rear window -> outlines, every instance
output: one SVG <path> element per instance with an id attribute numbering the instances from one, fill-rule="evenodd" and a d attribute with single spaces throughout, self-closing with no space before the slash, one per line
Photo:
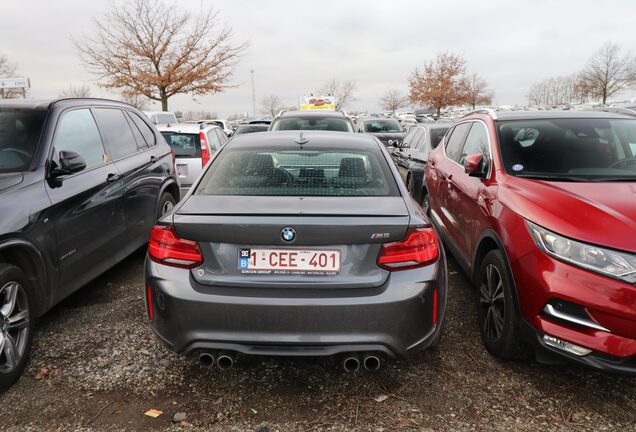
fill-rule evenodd
<path id="1" fill-rule="evenodd" d="M 269 126 L 267 125 L 243 125 L 238 127 L 234 133 L 235 136 L 244 134 L 267 131 Z"/>
<path id="2" fill-rule="evenodd" d="M 41 132 L 46 112 L 42 110 L 4 109 L 0 109 L 0 173 L 25 171 L 31 164 Z"/>
<path id="3" fill-rule="evenodd" d="M 173 151 L 176 158 L 201 158 L 201 147 L 199 134 L 192 134 L 176 132 L 162 131 L 161 133 L 164 138 Z"/>
<path id="4" fill-rule="evenodd" d="M 272 131 L 297 130 L 322 130 L 348 132 L 353 132 L 353 129 L 349 120 L 345 118 L 308 116 L 306 117 L 287 117 L 281 118 L 275 121 L 272 127 Z"/>
<path id="5" fill-rule="evenodd" d="M 206 173 L 195 193 L 201 195 L 299 196 L 399 196 L 397 187 L 385 159 L 379 151 L 317 149 L 307 150 L 295 150 L 270 148 L 246 149 L 238 149 L 226 148 L 214 161 Z"/>
<path id="6" fill-rule="evenodd" d="M 404 132 L 398 121 L 394 120 L 386 120 L 383 119 L 370 121 L 365 122 L 365 131 L 369 133 L 397 133 Z"/>

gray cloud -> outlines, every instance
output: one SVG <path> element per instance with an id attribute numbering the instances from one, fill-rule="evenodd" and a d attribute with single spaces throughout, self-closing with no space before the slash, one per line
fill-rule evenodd
<path id="1" fill-rule="evenodd" d="M 546 77 L 573 73 L 582 67 L 593 52 L 605 41 L 613 41 L 636 53 L 636 41 L 633 37 L 633 18 L 636 14 L 636 3 L 630 0 L 598 1 L 501 0 L 481 1 L 351 1 L 322 0 L 318 2 L 283 0 L 258 1 L 236 0 L 180 0 L 179 6 L 197 11 L 202 3 L 219 8 L 221 20 L 232 26 L 237 41 L 248 40 L 251 46 L 235 70 L 234 82 L 236 86 L 222 94 L 203 97 L 194 102 L 189 95 L 171 98 L 171 109 L 215 111 L 222 115 L 251 110 L 250 68 L 255 70 L 257 101 L 270 94 L 276 94 L 289 104 L 295 104 L 299 96 L 315 90 L 330 78 L 349 79 L 357 83 L 357 100 L 352 109 L 376 109 L 381 94 L 389 87 L 407 91 L 406 79 L 415 67 L 421 66 L 439 51 L 452 51 L 466 56 L 469 69 L 484 76 L 496 92 L 496 103 L 523 103 L 530 84 Z M 113 2 L 102 0 L 58 0 L 54 2 L 29 0 L 3 0 L 0 22 L 0 51 L 18 63 L 20 72 L 32 80 L 31 97 L 54 97 L 71 82 L 91 82 L 95 94 L 108 95 L 96 87 L 93 80 L 80 63 L 70 38 L 91 33 L 92 16 L 99 17 Z"/>

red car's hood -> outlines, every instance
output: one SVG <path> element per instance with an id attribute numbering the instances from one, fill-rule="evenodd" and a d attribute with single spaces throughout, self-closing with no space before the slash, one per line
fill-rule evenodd
<path id="1" fill-rule="evenodd" d="M 559 234 L 585 242 L 627 251 L 636 252 L 636 182 L 592 183 L 568 182 L 551 182 L 510 177 L 499 190 L 499 196 L 502 203 L 523 217 Z"/>

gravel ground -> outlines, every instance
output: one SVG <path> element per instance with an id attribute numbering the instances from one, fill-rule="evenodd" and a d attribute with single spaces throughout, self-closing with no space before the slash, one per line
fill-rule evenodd
<path id="1" fill-rule="evenodd" d="M 636 431 L 636 379 L 601 374 L 574 366 L 545 366 L 534 362 L 506 363 L 491 358 L 482 346 L 477 329 L 473 289 L 451 260 L 446 332 L 441 347 L 418 354 L 407 362 L 389 362 L 377 373 L 346 374 L 333 359 L 239 358 L 235 368 L 227 372 L 199 367 L 195 360 L 171 353 L 156 341 L 146 322 L 143 298 L 143 254 L 138 252 L 49 312 L 37 325 L 32 359 L 19 383 L 0 396 L 0 429 L 4 431 L 107 430 L 303 431 L 312 430 L 349 431 L 439 430 L 528 431 L 562 430 L 591 431 Z M 154 419 L 143 415 L 151 407 L 164 412 Z"/>

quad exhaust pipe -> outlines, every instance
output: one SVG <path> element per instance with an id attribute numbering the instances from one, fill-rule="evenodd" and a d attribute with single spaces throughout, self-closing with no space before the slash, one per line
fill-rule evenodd
<path id="1" fill-rule="evenodd" d="M 208 368 L 212 367 L 216 364 L 219 369 L 224 371 L 232 368 L 235 362 L 233 353 L 223 352 L 219 353 L 218 357 L 216 357 L 212 354 L 208 352 L 204 352 L 199 355 L 199 364 L 203 367 Z"/>
<path id="2" fill-rule="evenodd" d="M 381 365 L 381 361 L 380 357 L 374 354 L 365 354 L 361 357 L 356 354 L 350 354 L 345 356 L 342 363 L 343 367 L 346 372 L 356 372 L 362 367 L 368 371 L 376 371 L 380 369 Z"/>
<path id="3" fill-rule="evenodd" d="M 199 356 L 199 364 L 203 367 L 209 368 L 213 366 L 215 362 L 215 359 L 213 355 L 209 353 L 201 353 Z"/>
<path id="4" fill-rule="evenodd" d="M 220 353 L 217 360 L 217 364 L 218 368 L 224 371 L 229 370 L 233 367 L 234 363 L 235 362 L 234 357 L 231 353 L 223 352 L 221 353 Z"/>
<path id="5" fill-rule="evenodd" d="M 375 355 L 366 355 L 363 360 L 363 364 L 365 369 L 368 371 L 376 371 L 380 369 L 381 365 L 381 361 L 379 357 Z"/>

